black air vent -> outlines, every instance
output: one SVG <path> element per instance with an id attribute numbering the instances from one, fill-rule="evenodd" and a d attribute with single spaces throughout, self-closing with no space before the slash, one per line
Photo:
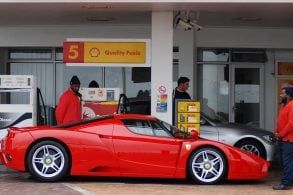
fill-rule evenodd
<path id="1" fill-rule="evenodd" d="M 232 50 L 232 62 L 258 62 L 262 63 L 267 62 L 267 56 L 265 50 Z"/>

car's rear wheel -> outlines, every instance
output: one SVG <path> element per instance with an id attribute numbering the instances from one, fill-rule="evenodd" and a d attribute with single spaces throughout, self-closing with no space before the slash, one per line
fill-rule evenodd
<path id="1" fill-rule="evenodd" d="M 48 141 L 42 141 L 33 146 L 28 153 L 26 161 L 28 170 L 34 178 L 40 181 L 47 182 L 54 182 L 59 180 L 63 178 L 67 174 L 69 167 L 69 157 L 67 152 L 65 148 L 60 144 L 54 141 Z"/>
<path id="2" fill-rule="evenodd" d="M 217 149 L 209 147 L 205 147 L 198 150 L 194 153 L 192 155 L 189 160 L 188 165 L 188 171 L 189 175 L 196 183 L 205 184 L 214 184 L 220 182 L 224 177 L 228 169 L 227 165 L 226 160 L 223 154 Z"/>
<path id="3" fill-rule="evenodd" d="M 261 144 L 256 141 L 252 140 L 245 140 L 240 142 L 235 146 L 243 150 L 247 151 L 263 158 L 266 159 L 266 154 L 264 148 Z"/>

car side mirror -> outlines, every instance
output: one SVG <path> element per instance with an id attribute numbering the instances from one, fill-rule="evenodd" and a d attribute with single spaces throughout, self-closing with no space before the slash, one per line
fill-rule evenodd
<path id="1" fill-rule="evenodd" d="M 189 133 L 192 138 L 197 139 L 198 139 L 199 133 L 198 135 L 198 131 L 194 130 L 191 130 Z"/>

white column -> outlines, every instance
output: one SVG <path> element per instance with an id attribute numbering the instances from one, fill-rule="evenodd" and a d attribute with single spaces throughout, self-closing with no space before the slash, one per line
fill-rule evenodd
<path id="1" fill-rule="evenodd" d="M 194 30 L 185 31 L 185 30 L 181 28 L 176 28 L 174 36 L 174 40 L 176 44 L 179 48 L 178 58 L 179 60 L 179 68 L 178 77 L 184 76 L 189 78 L 190 80 L 190 86 L 187 92 L 188 92 L 193 100 L 194 97 L 194 91 L 196 91 L 196 82 L 194 82 L 196 75 L 194 75 L 194 64 L 195 60 L 194 41 L 194 34 L 195 34 Z M 179 78 L 174 78 L 175 81 Z"/>
<path id="2" fill-rule="evenodd" d="M 155 116 L 160 119 L 169 123 L 173 122 L 172 121 L 172 90 L 173 60 L 173 12 L 152 12 L 152 35 L 151 68 L 152 66 L 151 73 L 152 74 L 151 81 L 151 115 Z M 162 94 L 168 95 L 166 99 L 162 98 Z M 163 103 L 161 106 L 158 106 L 158 103 Z M 163 106 L 166 105 L 166 110 Z M 164 105 L 164 103 L 165 99 L 166 101 Z"/>

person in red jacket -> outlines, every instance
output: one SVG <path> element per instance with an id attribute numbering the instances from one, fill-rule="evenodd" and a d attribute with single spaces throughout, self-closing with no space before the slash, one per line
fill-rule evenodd
<path id="1" fill-rule="evenodd" d="M 272 186 L 274 190 L 286 190 L 290 189 L 293 182 L 293 87 L 286 87 L 282 89 L 281 95 L 282 100 L 281 103 L 282 105 L 279 112 L 275 133 L 276 137 L 278 138 L 278 142 L 280 161 L 282 169 L 282 174 L 283 172 L 282 178 L 280 184 Z"/>
<path id="2" fill-rule="evenodd" d="M 59 103 L 56 109 L 56 116 L 57 124 L 59 125 L 67 123 L 76 122 L 81 120 L 82 118 L 81 103 L 81 94 L 79 93 L 80 85 L 80 81 L 77 76 L 73 76 L 70 82 L 70 87 L 60 96 Z"/>

